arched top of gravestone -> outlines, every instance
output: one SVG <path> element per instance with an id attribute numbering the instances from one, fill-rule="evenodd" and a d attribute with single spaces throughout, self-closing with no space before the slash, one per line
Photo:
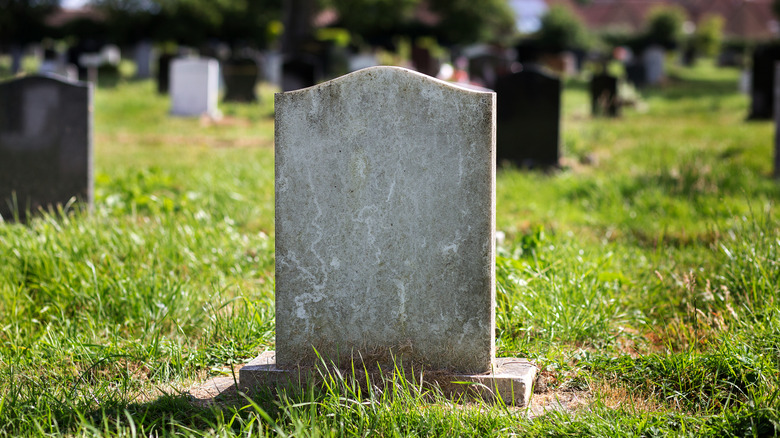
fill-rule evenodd
<path id="1" fill-rule="evenodd" d="M 289 95 L 293 97 L 297 95 L 303 96 L 313 92 L 322 91 L 330 87 L 335 86 L 348 85 L 352 83 L 356 84 L 364 84 L 368 81 L 379 83 L 401 83 L 406 82 L 427 83 L 434 87 L 438 86 L 441 90 L 445 90 L 478 94 L 491 94 L 492 90 L 476 86 L 447 82 L 403 67 L 387 66 L 376 66 L 362 69 L 323 83 L 309 87 L 277 94 Z"/>
<path id="2" fill-rule="evenodd" d="M 0 86 L 27 84 L 55 84 L 80 88 L 89 88 L 90 86 L 89 82 L 73 81 L 69 80 L 63 76 L 51 73 L 38 73 L 40 74 L 28 75 L 7 80 L 0 81 Z"/>

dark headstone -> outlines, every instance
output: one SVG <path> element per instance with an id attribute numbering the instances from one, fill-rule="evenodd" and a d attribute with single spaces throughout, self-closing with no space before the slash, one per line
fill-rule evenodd
<path id="1" fill-rule="evenodd" d="M 626 76 L 628 81 L 632 83 L 635 87 L 639 88 L 645 86 L 647 82 L 646 77 L 646 70 L 644 64 L 639 60 L 635 60 L 625 65 Z"/>
<path id="2" fill-rule="evenodd" d="M 159 56 L 158 60 L 157 73 L 156 71 L 157 79 L 157 89 L 159 94 L 168 94 L 169 89 L 170 85 L 170 66 L 171 62 L 174 58 L 174 55 L 166 53 L 164 53 Z"/>
<path id="3" fill-rule="evenodd" d="M 45 208 L 59 204 L 66 204 L 74 196 L 80 201 L 91 205 L 93 193 L 92 165 L 91 106 L 91 90 L 88 84 L 68 82 L 45 76 L 31 76 L 0 83 L 0 215 L 7 220 L 13 218 L 14 207 L 18 208 L 19 219 L 25 220 L 27 211 L 34 212 L 40 207 Z"/>
<path id="4" fill-rule="evenodd" d="M 561 104 L 561 82 L 558 78 L 541 71 L 537 66 L 525 64 L 522 71 L 501 77 L 496 81 L 497 107 L 497 159 L 499 164 L 507 160 L 520 168 L 540 168 L 557 167 L 559 163 L 560 122 Z"/>
<path id="5" fill-rule="evenodd" d="M 589 88 L 590 92 L 592 111 L 593 116 L 601 116 L 605 115 L 611 117 L 616 117 L 620 116 L 620 104 L 618 96 L 618 78 L 607 74 L 600 74 L 594 76 L 591 80 Z"/>
<path id="6" fill-rule="evenodd" d="M 234 58 L 223 63 L 222 68 L 222 72 L 225 84 L 226 90 L 223 100 L 226 102 L 256 102 L 258 99 L 255 89 L 260 70 L 256 60 L 249 58 Z"/>
<path id="7" fill-rule="evenodd" d="M 415 45 L 413 45 L 411 49 L 411 57 L 413 65 L 418 72 L 434 77 L 438 74 L 440 67 L 440 61 L 433 56 L 428 48 Z"/>
<path id="8" fill-rule="evenodd" d="M 282 62 L 282 91 L 290 91 L 308 87 L 315 85 L 319 76 L 319 69 L 316 61 L 307 56 L 298 56 Z"/>
<path id="9" fill-rule="evenodd" d="M 751 100 L 751 110 L 748 118 L 752 120 L 762 120 L 771 119 L 773 115 L 774 99 L 774 68 L 775 62 L 780 61 L 780 45 L 763 45 L 756 48 L 753 54 L 752 79 Z"/>

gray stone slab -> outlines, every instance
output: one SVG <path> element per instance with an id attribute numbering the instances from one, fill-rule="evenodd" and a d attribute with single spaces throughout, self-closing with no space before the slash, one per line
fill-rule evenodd
<path id="1" fill-rule="evenodd" d="M 478 374 L 465 374 L 434 372 L 422 374 L 422 384 L 426 386 L 436 385 L 446 395 L 452 398 L 469 400 L 480 399 L 494 402 L 500 398 L 506 405 L 527 406 L 530 399 L 537 371 L 536 367 L 527 360 L 515 358 L 498 358 L 489 372 Z M 262 354 L 239 370 L 239 390 L 250 394 L 260 388 L 306 387 L 310 384 L 320 382 L 327 371 L 313 367 L 279 368 L 276 363 L 276 354 L 272 350 Z M 363 375 L 354 376 L 342 370 L 341 375 L 345 379 L 365 380 Z M 419 374 L 409 375 L 417 381 Z M 370 381 L 377 383 L 378 379 L 375 375 Z M 358 369 L 358 374 L 363 371 Z"/>
<path id="2" fill-rule="evenodd" d="M 395 360 L 432 369 L 471 374 L 490 371 L 494 359 L 495 251 L 495 93 L 464 89 L 409 70 L 395 67 L 371 67 L 307 89 L 276 94 L 275 156 L 276 184 L 276 325 L 277 365 L 283 368 L 317 363 L 317 354 L 343 367 L 355 360 L 389 364 Z"/>
<path id="3" fill-rule="evenodd" d="M 27 211 L 35 212 L 39 208 L 66 204 L 74 197 L 90 206 L 93 196 L 92 143 L 92 119 L 91 88 L 87 84 L 65 81 L 52 76 L 29 76 L 0 83 L 0 214 L 6 220 L 12 219 L 14 209 L 18 209 L 20 219 L 25 220 Z"/>
<path id="4" fill-rule="evenodd" d="M 219 80 L 219 63 L 216 59 L 194 58 L 181 58 L 172 60 L 170 76 L 171 115 L 188 117 L 199 116 L 219 117 L 218 104 Z"/>

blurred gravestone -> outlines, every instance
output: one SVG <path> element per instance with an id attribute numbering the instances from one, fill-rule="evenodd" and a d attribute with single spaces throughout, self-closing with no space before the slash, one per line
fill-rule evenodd
<path id="1" fill-rule="evenodd" d="M 219 62 L 213 59 L 191 58 L 180 58 L 173 61 L 171 67 L 171 83 L 170 90 L 172 107 L 171 114 L 177 116 L 199 116 L 204 115 L 215 117 L 219 115 L 217 105 L 219 86 Z"/>
<path id="2" fill-rule="evenodd" d="M 774 98 L 775 138 L 774 165 L 774 176 L 776 179 L 780 179 L 780 107 L 780 82 L 780 62 L 776 62 L 774 69 Z"/>
<path id="3" fill-rule="evenodd" d="M 646 76 L 646 71 L 644 66 L 642 62 L 634 60 L 625 65 L 626 77 L 628 81 L 632 83 L 635 87 L 639 88 L 643 87 L 647 85 Z"/>
<path id="4" fill-rule="evenodd" d="M 26 220 L 26 211 L 34 212 L 39 208 L 66 204 L 74 197 L 88 205 L 92 203 L 93 183 L 92 177 L 91 92 L 89 85 L 64 81 L 57 78 L 44 76 L 31 76 L 0 83 L 0 215 L 7 220 L 13 218 L 13 213 L 16 208 L 20 219 Z"/>
<path id="5" fill-rule="evenodd" d="M 135 77 L 139 79 L 147 79 L 151 77 L 151 72 L 153 52 L 154 52 L 152 43 L 146 39 L 136 44 L 134 52 L 134 55 L 136 67 Z"/>
<path id="6" fill-rule="evenodd" d="M 305 90 L 276 94 L 275 168 L 276 172 L 276 354 L 265 354 L 239 371 L 242 389 L 269 383 L 282 377 L 294 380 L 302 368 L 313 367 L 323 360 L 336 366 L 392 370 L 394 364 L 442 373 L 446 385 L 455 386 L 451 380 L 479 382 L 500 393 L 507 403 L 526 404 L 536 369 L 525 361 L 494 358 L 495 300 L 495 204 L 494 127 L 495 95 L 490 92 L 468 90 L 398 67 L 372 67 Z M 464 392 L 481 386 L 460 385 Z"/>
<path id="7" fill-rule="evenodd" d="M 592 77 L 589 88 L 591 101 L 592 112 L 593 116 L 601 116 L 618 117 L 620 114 L 620 104 L 618 96 L 618 78 L 607 74 L 599 74 Z"/>
<path id="8" fill-rule="evenodd" d="M 652 85 L 657 85 L 661 83 L 664 78 L 665 72 L 665 52 L 663 48 L 659 46 L 650 46 L 642 53 L 642 59 L 645 69 L 645 79 L 647 84 Z"/>
<path id="9" fill-rule="evenodd" d="M 497 159 L 499 163 L 506 161 L 523 168 L 540 168 L 557 167 L 559 163 L 560 124 L 561 104 L 561 80 L 543 71 L 533 64 L 525 64 L 523 71 L 500 77 L 497 81 L 495 89 L 498 103 L 497 120 Z"/>
<path id="10" fill-rule="evenodd" d="M 305 88 L 315 85 L 320 74 L 317 61 L 310 56 L 304 55 L 299 55 L 287 60 L 282 63 L 282 91 L 290 91 Z"/>
<path id="11" fill-rule="evenodd" d="M 753 53 L 752 77 L 750 94 L 751 96 L 751 106 L 750 113 L 748 118 L 754 120 L 763 120 L 772 118 L 774 105 L 774 68 L 775 62 L 780 61 L 780 45 L 774 44 L 758 46 Z"/>
<path id="12" fill-rule="evenodd" d="M 168 94 L 170 85 L 170 65 L 175 56 L 168 53 L 162 53 L 158 58 L 156 75 L 157 79 L 157 90 L 159 94 Z"/>
<path id="13" fill-rule="evenodd" d="M 256 92 L 256 85 L 260 70 L 256 60 L 249 58 L 233 58 L 223 63 L 222 72 L 225 84 L 226 91 L 223 100 L 226 102 L 255 102 L 258 100 Z"/>

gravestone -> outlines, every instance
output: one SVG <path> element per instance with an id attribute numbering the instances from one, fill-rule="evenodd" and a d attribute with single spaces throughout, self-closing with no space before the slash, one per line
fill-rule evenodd
<path id="1" fill-rule="evenodd" d="M 306 55 L 299 55 L 286 60 L 282 63 L 281 78 L 283 91 L 291 91 L 312 86 L 316 84 L 317 80 L 320 75 L 318 65 L 314 57 Z"/>
<path id="2" fill-rule="evenodd" d="M 647 84 L 652 85 L 657 85 L 661 83 L 665 75 L 665 52 L 663 48 L 659 46 L 650 46 L 642 53 L 642 61 L 645 67 L 645 79 Z"/>
<path id="3" fill-rule="evenodd" d="M 603 116 L 616 117 L 620 116 L 620 111 L 621 107 L 618 95 L 618 78 L 604 73 L 592 76 L 589 88 L 590 92 L 592 112 L 593 116 Z"/>
<path id="4" fill-rule="evenodd" d="M 148 40 L 144 40 L 136 44 L 134 52 L 134 56 L 136 67 L 135 77 L 139 79 L 147 79 L 151 77 L 152 57 L 153 57 L 154 49 L 152 43 Z"/>
<path id="5" fill-rule="evenodd" d="M 542 168 L 557 167 L 559 163 L 561 96 L 561 81 L 533 64 L 525 64 L 522 71 L 500 77 L 497 81 L 495 90 L 497 95 L 497 158 L 499 165 L 506 161 L 518 167 L 525 168 Z"/>
<path id="6" fill-rule="evenodd" d="M 752 120 L 767 120 L 772 118 L 774 105 L 774 68 L 775 62 L 780 61 L 780 45 L 776 44 L 768 44 L 757 47 L 753 54 L 751 89 L 750 93 L 751 97 L 751 108 L 748 118 Z"/>
<path id="7" fill-rule="evenodd" d="M 193 58 L 180 58 L 173 61 L 171 67 L 171 79 L 170 90 L 172 107 L 171 114 L 175 116 L 200 116 L 204 115 L 215 117 L 219 115 L 217 107 L 219 84 L 219 62 L 213 59 Z"/>
<path id="8" fill-rule="evenodd" d="M 0 215 L 6 220 L 13 219 L 15 207 L 21 220 L 27 220 L 26 211 L 34 212 L 41 208 L 66 204 L 74 197 L 88 205 L 92 203 L 93 189 L 92 164 L 92 138 L 91 133 L 92 119 L 91 88 L 86 84 L 66 81 L 50 76 L 29 76 L 0 83 Z"/>
<path id="9" fill-rule="evenodd" d="M 774 72 L 774 87 L 775 85 L 774 94 L 774 100 L 775 136 L 774 171 L 774 175 L 775 179 L 780 179 L 780 62 L 776 62 Z"/>
<path id="10" fill-rule="evenodd" d="M 156 74 L 157 80 L 157 88 L 158 94 L 168 94 L 170 86 L 170 65 L 175 56 L 169 53 L 163 53 L 158 57 L 158 61 Z"/>
<path id="11" fill-rule="evenodd" d="M 507 57 L 498 55 L 491 53 L 481 53 L 468 58 L 468 71 L 469 77 L 472 81 L 490 89 L 494 89 L 498 77 L 505 75 L 511 72 L 511 62 Z"/>
<path id="12" fill-rule="evenodd" d="M 224 63 L 222 70 L 226 91 L 223 100 L 226 102 L 255 102 L 258 100 L 256 92 L 256 85 L 259 72 L 258 62 L 250 58 L 234 58 Z"/>
<path id="13" fill-rule="evenodd" d="M 647 85 L 646 76 L 646 71 L 644 66 L 642 62 L 634 60 L 625 64 L 626 77 L 628 81 L 632 83 L 635 87 L 639 88 L 643 87 Z"/>
<path id="14" fill-rule="evenodd" d="M 510 403 L 525 404 L 529 398 L 535 367 L 517 359 L 495 359 L 495 240 L 494 93 L 468 90 L 400 67 L 371 67 L 304 90 L 276 94 L 275 168 L 276 174 L 276 353 L 266 353 L 239 371 L 241 388 L 272 383 L 282 375 L 294 380 L 301 370 L 321 363 L 319 357 L 342 368 L 379 366 L 392 371 L 394 362 L 408 369 L 439 371 L 450 378 L 445 383 L 462 380 L 484 383 Z"/>

